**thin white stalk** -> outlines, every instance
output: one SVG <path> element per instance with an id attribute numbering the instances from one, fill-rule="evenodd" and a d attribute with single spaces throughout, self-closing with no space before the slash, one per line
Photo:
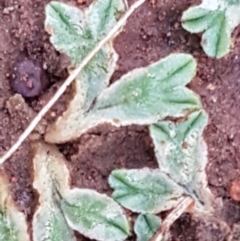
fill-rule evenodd
<path id="1" fill-rule="evenodd" d="M 42 109 L 32 121 L 30 124 L 15 143 L 0 159 L 0 164 L 1 164 L 14 154 L 15 150 L 16 151 L 29 135 L 35 128 L 44 116 L 56 102 L 60 97 L 66 90 L 68 86 L 72 83 L 81 71 L 97 53 L 103 46 L 103 45 L 111 39 L 119 30 L 126 22 L 127 20 L 136 9 L 146 1 L 147 0 L 139 0 L 134 3 L 111 30 L 89 53 L 83 60 L 79 66 L 73 71 L 51 99 Z"/>
<path id="2" fill-rule="evenodd" d="M 165 235 L 169 230 L 172 224 L 184 213 L 193 202 L 193 199 L 189 197 L 184 197 L 180 199 L 177 205 L 173 211 L 169 214 L 163 222 L 161 226 L 154 236 L 148 241 L 163 241 L 163 239 Z"/>

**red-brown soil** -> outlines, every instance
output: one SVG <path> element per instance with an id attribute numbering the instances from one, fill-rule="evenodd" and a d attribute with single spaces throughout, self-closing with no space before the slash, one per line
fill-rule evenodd
<path id="1" fill-rule="evenodd" d="M 184 52 L 193 54 L 198 63 L 198 70 L 197 75 L 189 86 L 200 95 L 204 106 L 210 117 L 209 124 L 204 134 L 209 150 L 209 162 L 207 168 L 209 186 L 216 197 L 222 198 L 224 204 L 223 209 L 219 211 L 219 218 L 231 227 L 240 223 L 240 204 L 232 200 L 229 191 L 232 182 L 240 179 L 240 67 L 240 28 L 236 29 L 233 34 L 235 45 L 230 54 L 220 60 L 214 60 L 207 57 L 201 49 L 199 36 L 189 34 L 181 28 L 180 19 L 182 12 L 191 5 L 199 3 L 198 0 L 149 0 L 138 9 L 129 20 L 124 30 L 117 38 L 115 42 L 115 47 L 120 56 L 117 69 L 112 79 L 114 81 L 123 74 L 137 67 L 144 66 L 174 52 Z M 67 75 L 66 69 L 67 61 L 65 57 L 57 52 L 49 42 L 49 37 L 44 30 L 44 7 L 50 0 L 0 0 L 0 7 L 0 141 L 0 156 L 9 148 L 23 131 L 40 108 L 48 101 Z M 67 158 L 72 178 L 72 185 L 91 188 L 109 194 L 111 191 L 107 183 L 108 174 L 114 169 L 122 167 L 126 168 L 157 167 L 156 159 L 153 150 L 153 146 L 146 127 L 130 126 L 132 127 L 116 128 L 105 124 L 90 131 L 81 137 L 78 141 L 59 146 L 60 150 Z M 71 88 L 60 100 L 48 114 L 45 121 L 4 165 L 5 170 L 9 178 L 12 197 L 21 211 L 25 213 L 30 222 L 37 203 L 38 197 L 32 186 L 32 167 L 30 145 L 30 141 L 41 139 L 47 120 L 51 121 L 63 112 L 71 94 Z M 10 80 L 15 72 L 13 68 L 21 53 L 32 60 L 37 60 L 45 68 L 50 87 L 38 97 L 27 99 L 20 109 L 7 101 L 14 93 L 10 86 Z M 185 214 L 172 226 L 173 241 L 226 241 L 226 231 L 213 221 L 204 220 Z M 69 1 L 80 7 L 86 7 L 91 1 L 82 4 L 76 0 Z M 78 240 L 89 240 L 80 236 Z"/>

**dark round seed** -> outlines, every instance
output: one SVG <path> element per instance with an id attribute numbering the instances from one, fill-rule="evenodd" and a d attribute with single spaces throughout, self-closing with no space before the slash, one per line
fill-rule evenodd
<path id="1" fill-rule="evenodd" d="M 12 89 L 16 92 L 20 94 L 24 97 L 35 97 L 41 94 L 46 87 L 48 82 L 47 79 L 46 74 L 44 70 L 40 64 L 35 61 L 25 58 L 19 62 L 16 63 L 13 69 L 13 72 L 12 77 L 10 81 Z"/>

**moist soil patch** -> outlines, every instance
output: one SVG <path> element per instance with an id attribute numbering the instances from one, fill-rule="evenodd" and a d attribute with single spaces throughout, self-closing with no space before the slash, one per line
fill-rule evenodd
<path id="1" fill-rule="evenodd" d="M 196 0 L 150 0 L 140 7 L 130 18 L 122 33 L 115 39 L 115 48 L 119 55 L 118 65 L 112 79 L 112 83 L 122 75 L 137 67 L 145 66 L 171 53 L 181 52 L 190 53 L 195 57 L 198 63 L 198 71 L 196 76 L 189 87 L 198 93 L 201 97 L 203 105 L 210 117 L 209 124 L 205 131 L 204 136 L 208 145 L 209 157 L 209 162 L 207 167 L 208 181 L 210 187 L 215 196 L 223 201 L 223 209 L 218 211 L 218 217 L 236 231 L 236 241 L 240 236 L 237 224 L 240 223 L 240 204 L 231 198 L 229 189 L 233 181 L 240 180 L 240 66 L 240 28 L 236 29 L 233 34 L 235 45 L 230 54 L 220 60 L 210 59 L 204 54 L 200 45 L 200 36 L 188 33 L 182 29 L 180 22 L 182 12 L 192 5 L 201 2 Z M 48 101 L 67 76 L 66 68 L 69 59 L 57 52 L 49 42 L 49 37 L 44 30 L 44 7 L 50 0 L 0 0 L 0 143 L 0 155 L 9 149 L 37 113 Z M 66 156 L 72 179 L 72 186 L 92 188 L 100 192 L 110 194 L 111 191 L 107 183 L 108 176 L 114 168 L 128 168 L 157 167 L 156 159 L 154 155 L 153 146 L 146 127 L 132 126 L 120 128 L 116 128 L 109 125 L 101 125 L 91 130 L 73 143 L 69 143 L 59 146 L 59 150 Z M 41 140 L 47 124 L 55 119 L 65 110 L 66 104 L 71 96 L 71 87 L 48 114 L 37 129 L 13 156 L 3 165 L 9 179 L 11 194 L 17 206 L 26 216 L 30 223 L 38 201 L 38 195 L 32 187 L 32 179 L 31 140 Z M 173 236 L 172 241 L 225 241 L 228 230 L 214 220 L 205 220 L 185 214 L 172 226 L 171 231 Z M 37 96 L 25 99 L 15 95 L 14 91 L 10 84 L 12 79 L 18 70 L 13 67 L 21 61 L 21 56 L 39 64 L 46 75 L 47 88 L 38 90 Z M 82 8 L 88 6 L 91 1 L 67 1 Z M 78 240 L 89 240 L 78 234 Z M 135 240 L 134 236 L 128 240 Z"/>

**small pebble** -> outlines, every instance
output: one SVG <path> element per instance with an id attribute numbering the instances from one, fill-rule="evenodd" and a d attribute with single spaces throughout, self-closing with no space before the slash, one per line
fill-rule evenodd
<path id="1" fill-rule="evenodd" d="M 13 72 L 12 77 L 10 81 L 12 89 L 17 93 L 22 95 L 24 97 L 35 97 L 41 94 L 46 87 L 48 83 L 48 82 L 45 71 L 42 66 L 38 63 L 32 60 L 25 58 L 19 62 L 16 63 L 13 69 Z"/>
<path id="2" fill-rule="evenodd" d="M 8 14 L 15 9 L 13 8 L 15 7 L 11 6 L 3 9 L 3 14 Z"/>
<path id="3" fill-rule="evenodd" d="M 240 180 L 235 180 L 237 181 L 233 181 L 231 184 L 229 191 L 230 197 L 235 201 L 240 201 Z"/>
<path id="4" fill-rule="evenodd" d="M 86 3 L 86 0 L 77 0 L 77 2 L 81 5 Z"/>

